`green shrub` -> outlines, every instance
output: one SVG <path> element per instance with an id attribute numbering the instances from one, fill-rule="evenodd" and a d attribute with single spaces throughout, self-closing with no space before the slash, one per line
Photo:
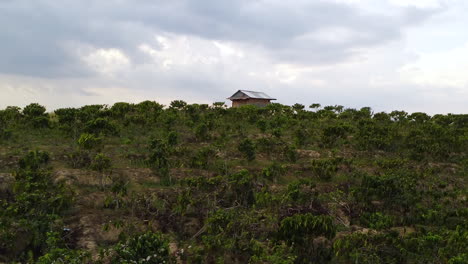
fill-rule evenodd
<path id="1" fill-rule="evenodd" d="M 318 177 L 323 180 L 329 180 L 337 173 L 338 169 L 337 162 L 338 164 L 337 159 L 319 159 L 315 160 L 311 160 L 311 169 L 314 174 Z"/>
<path id="2" fill-rule="evenodd" d="M 160 233 L 149 232 L 142 234 L 136 235 L 123 242 L 118 243 L 113 249 L 112 263 L 124 264 L 129 263 L 146 264 L 155 264 L 170 263 L 169 244 L 167 239 Z"/>
<path id="3" fill-rule="evenodd" d="M 273 181 L 277 181 L 277 179 L 283 176 L 286 172 L 286 167 L 275 162 L 270 165 L 262 170 L 262 176 L 267 179 Z"/>
<path id="4" fill-rule="evenodd" d="M 35 151 L 29 153 L 21 159 L 19 169 L 14 173 L 15 178 L 12 195 L 9 199 L 0 201 L 0 252 L 13 260 L 25 260 L 29 258 L 34 259 L 44 254 L 47 249 L 47 232 L 56 228 L 56 224 L 60 222 L 61 214 L 71 206 L 72 198 L 72 194 L 64 184 L 55 182 L 49 170 L 43 166 L 49 161 L 49 155 L 45 152 Z"/>
<path id="5" fill-rule="evenodd" d="M 34 103 L 27 105 L 23 110 L 23 114 L 33 127 L 38 128 L 48 127 L 49 126 L 49 122 L 48 115 L 44 112 L 46 112 L 46 108 L 36 103 Z"/>
<path id="6" fill-rule="evenodd" d="M 200 149 L 200 150 L 196 152 L 195 156 L 192 157 L 191 162 L 191 167 L 195 168 L 206 169 L 208 168 L 209 163 L 211 163 L 215 157 L 215 150 L 209 147 L 205 147 Z"/>
<path id="7" fill-rule="evenodd" d="M 256 156 L 255 151 L 255 146 L 251 140 L 247 138 L 243 140 L 242 140 L 238 146 L 238 149 L 244 156 L 248 161 L 252 161 L 254 160 Z"/>
<path id="8" fill-rule="evenodd" d="M 339 125 L 335 125 L 327 127 L 323 130 L 321 141 L 324 146 L 329 147 L 336 146 L 345 139 L 346 139 L 346 137 L 351 131 L 352 130 L 350 126 L 345 124 L 337 124 Z"/>
<path id="9" fill-rule="evenodd" d="M 102 144 L 102 138 L 100 137 L 96 137 L 94 134 L 84 133 L 82 134 L 81 134 L 77 142 L 79 147 L 86 150 L 94 149 L 98 147 Z"/>
<path id="10" fill-rule="evenodd" d="M 391 216 L 383 214 L 379 212 L 375 212 L 377 213 L 364 213 L 361 217 L 361 222 L 366 226 L 370 228 L 379 230 L 384 229 L 390 228 L 393 224 L 393 219 Z"/>
<path id="11" fill-rule="evenodd" d="M 170 131 L 167 136 L 167 141 L 168 145 L 172 147 L 177 145 L 179 141 L 179 135 L 178 133 L 174 131 Z"/>
<path id="12" fill-rule="evenodd" d="M 116 126 L 107 119 L 105 118 L 96 118 L 96 119 L 88 121 L 85 126 L 84 131 L 88 133 L 97 134 L 112 135 L 116 135 L 118 134 L 118 130 Z"/>
<path id="13" fill-rule="evenodd" d="M 209 130 L 207 124 L 203 122 L 199 124 L 195 127 L 195 134 L 196 138 L 200 141 L 204 141 L 204 140 L 208 139 L 208 134 Z"/>
<path id="14" fill-rule="evenodd" d="M 19 167 L 24 170 L 36 170 L 45 165 L 49 162 L 50 158 L 50 156 L 48 152 L 46 152 L 37 150 L 35 151 L 31 151 L 26 155 L 19 160 Z"/>
<path id="15" fill-rule="evenodd" d="M 335 236 L 336 232 L 336 227 L 333 222 L 333 218 L 329 216 L 320 215 L 316 216 L 310 213 L 305 214 L 297 214 L 283 219 L 280 224 L 279 231 L 278 231 L 281 238 L 285 239 L 289 243 L 293 243 L 304 244 L 311 236 L 315 237 L 320 236 L 324 236 L 331 239 Z"/>

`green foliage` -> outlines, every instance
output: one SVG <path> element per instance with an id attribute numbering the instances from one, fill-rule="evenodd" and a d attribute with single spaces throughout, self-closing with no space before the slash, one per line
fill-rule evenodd
<path id="1" fill-rule="evenodd" d="M 117 102 L 119 103 L 115 103 L 110 109 L 110 114 L 112 117 L 121 119 L 125 118 L 126 115 L 132 111 L 133 105 L 130 104 L 125 102 Z"/>
<path id="2" fill-rule="evenodd" d="M 365 150 L 370 150 L 374 149 L 383 150 L 388 150 L 391 148 L 394 137 L 391 131 L 393 127 L 388 124 L 383 124 L 370 120 L 361 120 L 358 124 L 357 139 L 357 143 L 359 148 Z"/>
<path id="3" fill-rule="evenodd" d="M 283 150 L 283 155 L 286 161 L 288 161 L 292 163 L 295 163 L 298 159 L 298 154 L 296 148 L 292 146 L 285 146 Z"/>
<path id="4" fill-rule="evenodd" d="M 390 233 L 386 233 L 373 235 L 361 233 L 353 233 L 335 241 L 334 246 L 336 257 L 333 261 L 347 263 L 369 263 L 367 264 L 376 263 L 393 263 L 395 264 L 404 262 L 404 258 L 401 253 L 398 247 L 398 239 L 399 241 L 398 233 L 394 232 Z"/>
<path id="5" fill-rule="evenodd" d="M 309 213 L 305 214 L 299 214 L 284 218 L 280 224 L 279 231 L 279 235 L 283 238 L 290 243 L 304 244 L 309 237 L 310 236 L 324 236 L 328 238 L 333 238 L 336 233 L 336 227 L 333 222 L 333 219 L 329 216 L 325 216 L 321 215 L 317 216 L 316 216 Z"/>
<path id="6" fill-rule="evenodd" d="M 296 251 L 298 258 L 297 262 L 302 263 L 308 263 L 312 259 L 318 263 L 326 263 L 331 259 L 332 253 L 327 240 L 319 239 L 317 237 L 325 237 L 329 239 L 334 237 L 337 229 L 333 221 L 332 217 L 328 216 L 320 215 L 317 216 L 310 213 L 304 214 L 297 214 L 283 219 L 280 224 L 278 232 L 280 238 L 285 240 L 288 245 L 292 245 Z"/>
<path id="7" fill-rule="evenodd" d="M 291 248 L 284 244 L 277 245 L 272 243 L 261 243 L 257 241 L 253 241 L 252 245 L 254 253 L 249 260 L 249 263 L 255 264 L 256 263 L 260 264 L 261 263 L 284 264 L 294 264 L 298 257 L 294 255 Z"/>
<path id="8" fill-rule="evenodd" d="M 391 216 L 387 215 L 384 214 L 380 212 L 375 212 L 377 213 L 366 213 L 361 216 L 361 221 L 364 225 L 365 226 L 370 227 L 370 228 L 379 230 L 388 228 L 392 226 L 393 224 L 393 220 Z"/>
<path id="9" fill-rule="evenodd" d="M 109 121 L 108 119 L 104 118 L 96 118 L 96 119 L 88 121 L 85 126 L 84 130 L 85 132 L 95 134 L 114 135 L 118 134 L 118 130 L 116 126 Z"/>
<path id="10" fill-rule="evenodd" d="M 77 122 L 77 121 L 79 110 L 74 108 L 62 108 L 54 111 L 54 112 L 58 119 L 59 124 L 64 125 L 72 125 Z"/>
<path id="11" fill-rule="evenodd" d="M 336 240 L 334 244 L 334 250 L 336 254 L 335 262 L 384 263 L 457 263 L 466 259 L 466 252 L 468 233 L 465 229 L 459 226 L 454 230 L 441 230 L 435 233 L 423 231 L 419 233 L 415 233 L 405 236 L 401 236 L 396 232 L 393 231 L 380 233 L 352 233 Z"/>
<path id="12" fill-rule="evenodd" d="M 206 169 L 208 168 L 209 163 L 211 163 L 215 157 L 215 151 L 213 148 L 209 147 L 206 147 L 202 148 L 196 152 L 195 156 L 192 157 L 191 163 L 191 167 L 195 168 Z"/>
<path id="13" fill-rule="evenodd" d="M 105 173 L 107 172 L 111 169 L 112 165 L 111 159 L 107 156 L 102 153 L 98 153 L 93 159 L 90 165 L 90 168 L 95 171 L 100 172 L 99 183 L 100 183 L 100 187 L 103 188 L 104 186 L 104 181 L 107 176 L 109 176 Z"/>
<path id="14" fill-rule="evenodd" d="M 268 125 L 267 121 L 263 119 L 261 119 L 257 121 L 257 126 L 263 134 L 264 133 L 267 131 Z"/>
<path id="15" fill-rule="evenodd" d="M 175 100 L 170 103 L 170 107 L 176 109 L 180 110 L 181 109 L 182 109 L 187 106 L 187 103 L 185 101 L 181 100 Z"/>
<path id="16" fill-rule="evenodd" d="M 50 157 L 49 153 L 43 151 L 37 150 L 35 151 L 31 151 L 26 155 L 19 160 L 19 165 L 20 169 L 25 170 L 37 170 L 42 167 L 48 164 Z"/>
<path id="17" fill-rule="evenodd" d="M 314 109 L 320 108 L 322 106 L 320 104 L 316 103 L 312 104 L 309 106 L 309 108 Z"/>
<path id="18" fill-rule="evenodd" d="M 46 108 L 36 103 L 33 103 L 28 105 L 24 108 L 22 112 L 25 117 L 30 123 L 33 127 L 38 128 L 48 127 L 49 126 L 49 122 L 48 117 L 46 113 Z"/>
<path id="19" fill-rule="evenodd" d="M 326 146 L 334 146 L 339 145 L 339 143 L 345 139 L 347 135 L 351 132 L 351 128 L 349 125 L 343 124 L 337 124 L 339 125 L 335 125 L 327 127 L 323 130 L 322 139 L 322 143 Z"/>
<path id="20" fill-rule="evenodd" d="M 7 140 L 11 139 L 12 135 L 13 134 L 11 130 L 1 127 L 0 128 L 0 141 L 5 140 Z"/>
<path id="21" fill-rule="evenodd" d="M 296 130 L 295 129 L 294 134 L 295 139 L 294 137 L 295 144 L 299 147 L 304 146 L 306 143 L 306 139 L 307 141 L 308 136 L 306 132 L 303 128 L 300 128 Z"/>
<path id="22" fill-rule="evenodd" d="M 404 174 L 400 172 L 393 171 L 380 175 L 363 175 L 360 186 L 354 190 L 353 194 L 356 199 L 365 203 L 369 203 L 374 200 L 381 201 L 389 208 L 398 208 L 407 209 L 415 204 L 420 199 L 420 195 L 416 190 L 416 176 L 408 173 Z"/>
<path id="23" fill-rule="evenodd" d="M 31 152 L 20 160 L 20 168 L 15 173 L 15 179 L 13 191 L 13 196 L 6 200 L 0 200 L 0 252 L 9 252 L 8 257 L 13 259 L 20 258 L 26 258 L 26 253 L 35 258 L 45 253 L 47 246 L 44 242 L 46 241 L 47 233 L 54 228 L 54 224 L 59 220 L 62 213 L 71 206 L 71 197 L 70 192 L 63 184 L 54 182 L 48 170 L 44 168 L 50 156 L 45 152 L 36 151 Z"/>
<path id="24" fill-rule="evenodd" d="M 42 256 L 37 260 L 36 264 L 75 264 L 90 263 L 90 254 L 87 252 L 77 250 L 73 250 L 66 248 L 53 248 L 49 252 Z"/>
<path id="25" fill-rule="evenodd" d="M 315 160 L 311 160 L 311 169 L 314 174 L 318 177 L 323 180 L 329 180 L 337 173 L 338 169 L 338 167 L 339 159 L 319 159 Z"/>
<path id="26" fill-rule="evenodd" d="M 209 135 L 208 134 L 209 130 L 207 124 L 203 122 L 201 123 L 195 127 L 195 134 L 196 138 L 200 141 L 204 141 L 204 140 L 208 139 Z"/>
<path id="27" fill-rule="evenodd" d="M 255 150 L 256 149 L 254 144 L 250 139 L 246 138 L 247 139 L 242 140 L 238 146 L 238 151 L 242 153 L 246 160 L 247 159 L 249 161 L 253 161 L 255 158 L 256 157 Z"/>
<path id="28" fill-rule="evenodd" d="M 36 103 L 34 103 L 27 105 L 22 111 L 24 115 L 28 118 L 30 118 L 39 117 L 44 115 L 46 111 L 46 108 Z"/>
<path id="29" fill-rule="evenodd" d="M 268 180 L 277 181 L 277 179 L 283 176 L 286 172 L 286 168 L 285 166 L 275 162 L 270 165 L 262 170 L 262 176 Z"/>
<path id="30" fill-rule="evenodd" d="M 112 263 L 119 263 L 123 264 L 125 263 L 150 264 L 154 263 L 155 264 L 170 263 L 169 244 L 166 238 L 160 233 L 149 232 L 133 236 L 125 241 L 119 243 L 113 248 Z"/>
<path id="31" fill-rule="evenodd" d="M 112 232 L 109 223 L 125 238 L 143 230 L 157 228 L 177 243 L 176 257 L 185 263 L 464 263 L 467 257 L 466 208 L 466 188 L 468 136 L 468 114 L 427 115 L 423 113 L 410 114 L 400 111 L 373 114 L 370 108 L 354 109 L 332 104 L 321 109 L 319 104 L 311 105 L 312 111 L 307 111 L 301 103 L 291 106 L 271 104 L 263 108 L 249 106 L 227 109 L 222 102 L 209 105 L 174 101 L 166 108 L 157 102 L 147 101 L 138 104 L 117 103 L 110 107 L 99 105 L 59 109 L 49 116 L 40 105 L 33 104 L 25 108 L 8 107 L 0 112 L 0 262 L 13 263 L 88 263 L 92 262 L 135 263 L 144 259 L 122 260 L 113 248 L 117 246 L 107 236 L 95 235 L 96 242 L 102 250 L 112 253 L 103 259 L 89 258 L 79 249 L 91 233 L 76 227 L 100 227 L 104 222 L 104 231 Z M 89 174 L 101 177 L 100 189 L 89 178 Z M 71 204 L 71 189 L 76 190 L 76 207 Z M 25 152 L 29 148 L 46 148 L 50 154 L 41 151 Z M 136 243 L 137 253 L 146 250 L 146 246 Z M 64 226 L 69 226 L 73 232 L 64 233 Z M 121 249 L 129 243 L 122 240 Z M 59 170 L 53 173 L 52 165 Z"/>
<path id="32" fill-rule="evenodd" d="M 103 172 L 110 169 L 112 166 L 111 159 L 102 153 L 98 153 L 94 158 L 92 161 L 91 165 L 91 169 L 92 169 L 99 172 Z"/>
<path id="33" fill-rule="evenodd" d="M 227 187 L 226 194 L 228 199 L 232 200 L 234 205 L 235 204 L 250 205 L 254 203 L 253 187 L 253 176 L 246 170 L 241 170 L 241 171 L 228 176 L 228 181 L 229 185 Z"/>
<path id="34" fill-rule="evenodd" d="M 316 185 L 309 180 L 303 179 L 300 180 L 293 181 L 287 185 L 287 189 L 285 194 L 284 195 L 284 200 L 296 203 L 304 203 L 304 202 L 314 198 L 312 193 L 309 191 L 316 186 Z"/>
<path id="35" fill-rule="evenodd" d="M 48 232 L 46 241 L 47 247 L 47 253 L 42 256 L 38 258 L 36 264 L 63 264 L 67 263 L 74 264 L 86 263 L 90 261 L 92 256 L 87 252 L 78 250 L 74 250 L 67 248 L 63 242 L 63 238 L 59 232 Z"/>
<path id="36" fill-rule="evenodd" d="M 98 137 L 97 138 L 94 134 L 84 133 L 82 134 L 81 134 L 77 142 L 79 147 L 83 149 L 88 150 L 94 149 L 98 147 L 102 144 L 102 138 Z"/>
<path id="37" fill-rule="evenodd" d="M 172 147 L 177 145 L 179 141 L 179 135 L 178 133 L 174 131 L 170 131 L 167 136 L 167 141 L 168 145 Z"/>
<path id="38" fill-rule="evenodd" d="M 169 162 L 168 158 L 169 150 L 166 144 L 161 140 L 157 139 L 153 139 L 150 143 L 150 155 L 148 160 L 150 167 L 151 167 L 157 170 L 162 174 L 164 175 L 168 173 L 169 167 Z"/>

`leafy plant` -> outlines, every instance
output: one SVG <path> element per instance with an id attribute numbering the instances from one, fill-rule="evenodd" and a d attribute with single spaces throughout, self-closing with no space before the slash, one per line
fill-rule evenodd
<path id="1" fill-rule="evenodd" d="M 170 263 L 169 244 L 166 238 L 160 233 L 148 231 L 148 232 L 130 237 L 130 238 L 117 244 L 113 249 L 113 253 L 111 258 L 112 263 L 119 263 L 123 264 L 125 263 L 150 264 L 154 263 L 155 264 Z"/>
<path id="2" fill-rule="evenodd" d="M 238 149 L 244 156 L 248 161 L 252 161 L 254 160 L 256 156 L 255 151 L 255 146 L 251 140 L 247 138 L 243 140 L 242 140 L 240 144 L 238 145 Z"/>

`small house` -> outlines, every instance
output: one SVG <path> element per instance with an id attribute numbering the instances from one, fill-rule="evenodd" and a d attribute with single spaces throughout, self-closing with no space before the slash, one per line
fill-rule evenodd
<path id="1" fill-rule="evenodd" d="M 272 100 L 276 100 L 277 99 L 273 98 L 262 92 L 251 91 L 243 90 L 239 90 L 230 97 L 226 99 L 228 99 L 232 101 L 232 107 L 238 107 L 244 105 L 253 105 L 261 107 L 265 107 L 266 105 L 270 104 Z"/>

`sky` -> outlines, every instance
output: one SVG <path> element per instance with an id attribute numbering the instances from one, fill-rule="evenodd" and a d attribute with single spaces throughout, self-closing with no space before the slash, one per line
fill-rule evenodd
<path id="1" fill-rule="evenodd" d="M 209 103 L 224 101 L 239 89 L 262 91 L 275 98 L 282 104 L 302 104 L 341 105 L 351 108 L 371 107 L 375 111 L 403 110 L 408 112 L 445 113 L 468 113 L 468 1 L 460 0 L 185 0 L 0 0 L 0 109 L 13 105 L 22 107 L 33 102 L 46 106 L 49 111 L 64 107 L 77 107 L 89 104 L 137 103 L 148 99 L 167 105 L 173 100 L 184 100 L 190 103 Z"/>

